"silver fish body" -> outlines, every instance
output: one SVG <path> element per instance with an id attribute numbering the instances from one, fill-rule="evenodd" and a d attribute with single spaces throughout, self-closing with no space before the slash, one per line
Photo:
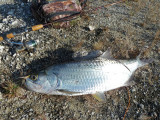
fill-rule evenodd
<path id="1" fill-rule="evenodd" d="M 101 56 L 95 59 L 79 61 L 75 62 L 64 63 L 62 64 L 54 65 L 42 71 L 34 78 L 36 80 L 32 80 L 32 78 L 27 78 L 26 81 L 26 85 L 30 90 L 41 93 L 57 95 L 63 95 L 72 96 L 88 94 L 94 94 L 98 92 L 103 93 L 103 92 L 118 88 L 123 86 L 127 86 L 131 84 L 129 82 L 132 75 L 136 69 L 147 64 L 149 62 L 145 62 L 138 59 L 130 60 L 129 61 L 125 60 L 117 60 L 111 59 L 107 56 Z"/>

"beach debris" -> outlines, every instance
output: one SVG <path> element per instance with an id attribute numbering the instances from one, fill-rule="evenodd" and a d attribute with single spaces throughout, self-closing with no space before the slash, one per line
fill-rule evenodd
<path id="1" fill-rule="evenodd" d="M 83 8 L 81 5 L 82 4 L 83 4 L 87 1 L 85 0 L 53 0 L 35 0 L 32 4 L 31 6 L 31 10 L 35 18 L 41 22 L 45 23 L 49 23 L 59 21 L 62 23 L 53 23 L 52 25 L 55 27 L 66 27 L 70 26 L 70 22 L 68 21 L 74 20 L 79 16 Z"/>
<path id="2" fill-rule="evenodd" d="M 23 42 L 8 42 L 11 46 L 15 45 L 19 47 L 16 48 L 16 52 L 19 52 L 25 50 L 34 50 L 36 46 L 36 45 L 39 43 L 34 40 L 29 40 L 31 41 Z"/>
<path id="3" fill-rule="evenodd" d="M 151 60 L 150 59 L 146 60 L 140 60 L 138 55 L 137 59 L 129 60 L 117 60 L 113 59 L 113 58 L 110 51 L 105 51 L 102 55 L 94 57 L 94 58 L 90 56 L 91 60 L 86 57 L 87 59 L 85 60 L 76 61 L 72 62 L 59 64 L 51 66 L 44 70 L 39 72 L 39 74 L 30 75 L 26 77 L 25 76 L 26 80 L 25 84 L 28 89 L 37 92 L 47 94 L 55 95 L 76 96 L 81 95 L 92 94 L 97 100 L 101 101 L 105 101 L 106 98 L 103 92 L 115 89 L 120 87 L 134 85 L 134 81 L 130 78 L 132 78 L 133 74 L 136 70 L 137 69 L 151 62 Z"/>
<path id="4" fill-rule="evenodd" d="M 95 30 L 95 26 L 89 25 L 89 27 L 88 27 L 90 31 L 91 31 Z"/>

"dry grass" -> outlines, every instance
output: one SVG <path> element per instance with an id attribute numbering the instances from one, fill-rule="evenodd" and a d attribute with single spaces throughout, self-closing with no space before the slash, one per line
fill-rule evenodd
<path id="1" fill-rule="evenodd" d="M 104 46 L 104 43 L 101 41 L 97 41 L 99 42 L 95 42 L 93 45 L 94 50 L 102 50 Z"/>
<path id="2" fill-rule="evenodd" d="M 49 118 L 44 114 L 46 113 L 43 113 L 39 114 L 36 118 L 36 120 L 40 120 L 38 119 L 43 120 L 48 120 Z"/>
<path id="3" fill-rule="evenodd" d="M 135 58 L 139 53 L 139 51 L 132 41 L 128 38 L 124 39 L 126 40 L 120 39 L 115 39 L 114 43 L 113 44 L 112 49 L 116 50 L 118 52 L 115 57 L 116 58 L 124 59 L 125 57 L 125 59 L 128 58 L 126 59 Z"/>
<path id="4" fill-rule="evenodd" d="M 75 51 L 79 51 L 82 47 L 84 43 L 84 41 L 82 41 L 78 43 L 73 47 L 71 48 Z"/>
<path id="5" fill-rule="evenodd" d="M 24 95 L 25 91 L 25 90 L 17 85 L 11 81 L 7 81 L 1 85 L 2 89 L 3 88 L 5 95 L 4 93 L 4 97 L 8 98 L 21 97 Z"/>
<path id="6" fill-rule="evenodd" d="M 151 50 L 156 44 L 159 40 L 160 42 L 160 30 L 158 30 L 155 35 L 155 37 L 150 46 L 147 50 L 144 51 L 144 56 L 149 56 L 149 54 Z"/>

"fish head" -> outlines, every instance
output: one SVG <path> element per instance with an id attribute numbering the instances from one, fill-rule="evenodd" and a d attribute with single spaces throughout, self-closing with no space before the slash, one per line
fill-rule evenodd
<path id="1" fill-rule="evenodd" d="M 41 93 L 49 94 L 51 90 L 52 91 L 55 90 L 58 85 L 58 82 L 56 78 L 58 78 L 53 74 L 48 74 L 44 71 L 42 71 L 38 74 L 29 75 L 27 79 L 26 77 L 25 85 L 29 90 Z"/>

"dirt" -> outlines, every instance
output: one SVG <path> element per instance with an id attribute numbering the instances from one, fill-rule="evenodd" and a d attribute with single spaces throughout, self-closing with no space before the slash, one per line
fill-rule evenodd
<path id="1" fill-rule="evenodd" d="M 20 52 L 16 51 L 17 46 L 11 46 L 4 41 L 0 42 L 0 119 L 3 120 L 64 120 L 109 120 L 119 120 L 123 119 L 129 101 L 127 89 L 125 87 L 106 92 L 107 101 L 105 103 L 101 103 L 96 100 L 90 95 L 71 97 L 48 95 L 41 94 L 30 91 L 24 87 L 23 80 L 19 78 L 39 71 L 54 64 L 71 61 L 74 53 L 85 51 L 89 52 L 95 50 L 100 50 L 104 51 L 110 48 L 114 57 L 118 59 L 129 59 L 134 58 L 142 51 L 147 51 L 140 57 L 145 58 L 151 58 L 155 60 L 147 66 L 139 69 L 135 72 L 133 79 L 137 84 L 129 87 L 130 95 L 130 106 L 127 114 L 126 115 L 126 120 L 150 120 L 160 120 L 159 110 L 160 111 L 160 46 L 160 0 L 128 0 L 126 2 L 100 9 L 96 11 L 88 12 L 81 16 L 74 26 L 67 28 L 56 29 L 51 27 L 47 27 L 36 31 L 29 31 L 28 33 L 22 34 L 27 28 L 40 23 L 33 17 L 30 8 L 31 3 L 18 0 L 8 0 L 8 4 L 6 4 L 0 0 L 0 36 L 4 36 L 9 33 L 16 33 L 20 34 L 11 41 L 22 41 L 22 35 L 25 39 L 25 41 L 34 40 L 38 43 L 34 51 L 22 51 Z M 116 2 L 109 0 L 97 0 L 99 1 L 88 0 L 87 5 L 84 11 L 89 9 L 111 3 Z M 91 27 L 96 29 L 90 30 Z"/>

